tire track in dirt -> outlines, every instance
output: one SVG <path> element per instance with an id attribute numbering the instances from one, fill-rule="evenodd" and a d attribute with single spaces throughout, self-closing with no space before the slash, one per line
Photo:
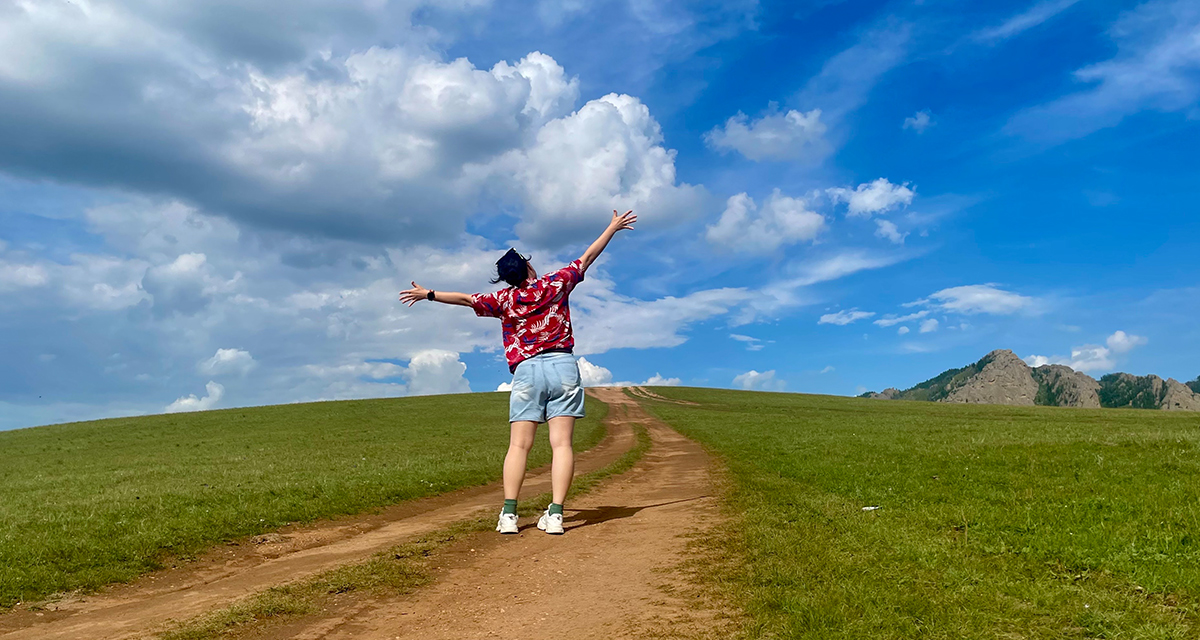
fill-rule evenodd
<path id="1" fill-rule="evenodd" d="M 632 395 L 638 398 L 652 400 L 674 404 L 696 406 L 695 402 L 667 398 L 640 386 L 627 387 L 627 389 Z"/>
<path id="2" fill-rule="evenodd" d="M 522 523 L 520 535 L 480 534 L 439 553 L 434 582 L 407 596 L 353 599 L 325 612 L 255 636 L 264 638 L 320 640 L 420 638 L 424 640 L 506 637 L 568 637 L 574 639 L 723 637 L 730 618 L 687 593 L 693 590 L 677 569 L 689 556 L 689 537 L 711 535 L 721 516 L 715 497 L 709 457 L 699 445 L 654 419 L 620 389 L 602 389 L 594 393 L 610 406 L 610 420 L 646 425 L 653 447 L 632 470 L 608 481 L 567 506 L 566 535 L 550 536 L 538 531 L 532 518 Z"/>
<path id="3" fill-rule="evenodd" d="M 470 517 L 482 510 L 496 508 L 500 495 L 499 483 L 412 501 L 384 509 L 381 513 L 337 520 L 263 536 L 234 548 L 219 548 L 200 561 L 175 569 L 147 575 L 128 585 L 115 586 L 97 595 L 63 600 L 48 611 L 15 611 L 0 617 L 0 640 L 109 640 L 146 637 L 171 620 L 185 620 L 228 605 L 241 598 L 279 584 L 296 581 L 344 564 L 365 560 L 373 554 Z M 613 463 L 637 443 L 628 422 L 610 419 L 608 435 L 598 446 L 577 456 L 578 473 L 592 472 Z M 545 466 L 526 477 L 524 495 L 533 496 L 550 491 L 549 467 Z"/>

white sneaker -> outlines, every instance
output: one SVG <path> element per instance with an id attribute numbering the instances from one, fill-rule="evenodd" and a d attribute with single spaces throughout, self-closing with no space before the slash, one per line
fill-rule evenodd
<path id="1" fill-rule="evenodd" d="M 556 535 L 560 535 L 564 533 L 563 524 L 563 516 L 560 514 L 550 514 L 547 509 L 540 518 L 537 524 L 537 528 L 549 534 Z"/>
<path id="2" fill-rule="evenodd" d="M 503 534 L 514 534 L 518 533 L 518 516 L 514 513 L 509 514 L 501 512 L 496 529 L 499 532 Z"/>

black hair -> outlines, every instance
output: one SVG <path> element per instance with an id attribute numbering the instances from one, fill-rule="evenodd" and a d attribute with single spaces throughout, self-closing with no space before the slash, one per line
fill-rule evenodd
<path id="1" fill-rule="evenodd" d="M 493 285 L 502 281 L 514 287 L 519 286 L 528 278 L 528 267 L 529 257 L 520 255 L 515 249 L 510 248 L 496 263 L 498 277 L 492 280 Z"/>

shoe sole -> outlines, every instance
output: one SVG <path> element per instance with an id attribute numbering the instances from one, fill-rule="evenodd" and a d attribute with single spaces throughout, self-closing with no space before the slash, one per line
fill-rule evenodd
<path id="1" fill-rule="evenodd" d="M 549 531 L 545 525 L 540 521 L 538 522 L 537 528 L 542 531 L 550 535 L 563 535 L 564 530 L 553 531 Z"/>

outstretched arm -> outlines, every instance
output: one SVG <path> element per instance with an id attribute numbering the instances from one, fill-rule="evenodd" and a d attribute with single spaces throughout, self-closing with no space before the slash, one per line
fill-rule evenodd
<path id="1" fill-rule="evenodd" d="M 433 301 L 454 305 L 467 306 L 472 306 L 472 297 L 468 294 L 455 292 L 435 291 Z M 429 290 L 418 285 L 414 282 L 411 283 L 413 288 L 403 291 L 399 295 L 400 302 L 405 303 L 410 307 L 414 304 L 419 301 L 428 299 Z"/>
<path id="2" fill-rule="evenodd" d="M 588 248 L 581 257 L 582 270 L 586 271 L 605 249 L 612 238 L 618 231 L 627 229 L 631 230 L 638 217 L 630 211 L 620 214 L 614 209 L 612 219 L 603 233 Z"/>

